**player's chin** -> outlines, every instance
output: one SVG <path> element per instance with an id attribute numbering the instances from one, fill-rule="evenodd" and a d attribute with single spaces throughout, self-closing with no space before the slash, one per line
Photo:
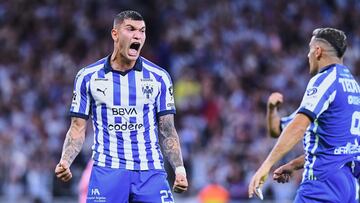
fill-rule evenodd
<path id="1" fill-rule="evenodd" d="M 180 188 L 176 187 L 172 190 L 176 193 L 182 193 L 188 190 L 186 189 L 188 188 Z"/>
<path id="2" fill-rule="evenodd" d="M 128 55 L 127 58 L 129 61 L 136 61 L 139 56 L 139 54 L 135 54 L 137 55 Z"/>

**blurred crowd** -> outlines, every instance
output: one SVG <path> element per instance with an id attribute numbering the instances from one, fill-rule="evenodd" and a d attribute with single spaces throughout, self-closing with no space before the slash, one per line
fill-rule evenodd
<path id="1" fill-rule="evenodd" d="M 265 117 L 267 97 L 275 90 L 284 94 L 285 102 L 280 111 L 285 117 L 298 107 L 309 78 L 307 61 L 308 45 L 313 29 L 330 26 L 344 30 L 348 37 L 348 50 L 344 61 L 356 76 L 360 76 L 360 23 L 360 2 L 355 0 L 344 1 L 340 0 L 273 1 L 269 0 L 160 0 L 148 1 L 134 0 L 130 1 L 92 0 L 14 0 L 0 2 L 0 195 L 9 202 L 17 202 L 18 198 L 25 197 L 35 202 L 51 202 L 54 197 L 76 196 L 81 173 L 91 156 L 92 132 L 89 125 L 85 146 L 72 167 L 74 178 L 70 183 L 61 183 L 55 179 L 53 171 L 60 157 L 64 138 L 69 125 L 67 114 L 72 94 L 73 81 L 76 73 L 79 69 L 111 53 L 113 44 L 110 34 L 114 15 L 123 10 L 130 9 L 139 11 L 145 19 L 147 27 L 147 39 L 142 55 L 168 70 L 174 81 L 177 112 L 176 125 L 182 143 L 184 160 L 189 174 L 190 190 L 186 195 L 195 196 L 208 184 L 217 184 L 226 189 L 232 201 L 247 199 L 247 186 L 250 177 L 260 165 L 276 141 L 267 136 Z M 265 198 L 279 201 L 293 198 L 302 174 L 297 174 L 293 181 L 285 185 L 268 181 L 264 188 Z M 303 153 L 301 144 L 282 161 L 282 163 Z"/>

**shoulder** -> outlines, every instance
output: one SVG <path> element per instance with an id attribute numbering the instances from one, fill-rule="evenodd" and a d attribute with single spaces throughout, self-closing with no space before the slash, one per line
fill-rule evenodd
<path id="1" fill-rule="evenodd" d="M 320 86 L 323 84 L 328 84 L 333 83 L 336 79 L 338 74 L 338 68 L 335 66 L 333 67 L 320 72 L 311 78 L 309 82 L 309 85 L 314 86 Z"/>
<path id="2" fill-rule="evenodd" d="M 76 76 L 76 80 L 78 80 L 80 78 L 82 79 L 87 78 L 94 74 L 96 72 L 102 69 L 103 69 L 104 65 L 106 61 L 106 58 L 103 58 L 89 65 L 84 67 L 79 70 Z"/>
<path id="3" fill-rule="evenodd" d="M 166 79 L 171 80 L 171 78 L 168 72 L 163 68 L 154 63 L 143 57 L 142 58 L 142 64 L 145 71 L 148 71 L 156 76 L 158 76 L 162 78 L 162 79 Z"/>

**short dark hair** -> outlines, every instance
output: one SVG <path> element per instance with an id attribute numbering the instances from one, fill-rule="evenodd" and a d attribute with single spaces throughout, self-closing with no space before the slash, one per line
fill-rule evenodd
<path id="1" fill-rule="evenodd" d="M 141 14 L 136 11 L 130 10 L 125 10 L 127 11 L 123 11 L 117 14 L 114 19 L 114 26 L 118 24 L 121 24 L 125 19 L 129 19 L 139 21 L 143 21 L 143 16 L 142 18 Z"/>
<path id="2" fill-rule="evenodd" d="M 341 58 L 344 54 L 346 50 L 347 46 L 346 40 L 346 36 L 344 32 L 340 30 L 333 28 L 318 28 L 313 31 L 313 36 L 318 39 L 322 39 L 326 41 L 335 49 L 337 56 L 337 57 Z"/>

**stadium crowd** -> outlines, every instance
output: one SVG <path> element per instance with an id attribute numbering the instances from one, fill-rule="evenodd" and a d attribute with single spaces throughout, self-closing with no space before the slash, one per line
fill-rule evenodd
<path id="1" fill-rule="evenodd" d="M 275 141 L 267 135 L 265 118 L 267 97 L 274 91 L 283 92 L 285 99 L 281 114 L 288 115 L 297 108 L 309 78 L 307 60 L 308 40 L 313 28 L 330 26 L 344 30 L 348 37 L 348 52 L 344 61 L 358 78 L 360 74 L 360 24 L 356 23 L 360 16 L 360 2 L 353 0 L 299 1 L 293 2 L 264 0 L 200 0 L 196 1 L 186 0 L 123 1 L 99 0 L 14 0 L 0 2 L 0 195 L 9 202 L 15 202 L 23 196 L 38 202 L 51 202 L 54 197 L 76 196 L 81 173 L 91 155 L 92 133 L 89 127 L 86 145 L 72 167 L 74 178 L 70 183 L 61 183 L 55 179 L 53 172 L 56 163 L 59 159 L 69 120 L 67 113 L 71 99 L 73 82 L 76 72 L 82 67 L 111 53 L 112 42 L 109 28 L 115 14 L 122 10 L 131 9 L 139 11 L 144 17 L 147 24 L 147 40 L 142 55 L 168 70 L 174 79 L 177 113 L 175 120 L 182 144 L 184 160 L 189 174 L 190 190 L 186 195 L 194 196 L 207 185 L 214 183 L 219 184 L 226 188 L 232 200 L 247 199 L 247 185 L 250 177 L 265 158 Z M 291 183 L 284 185 L 269 181 L 265 188 L 265 198 L 277 200 L 292 199 L 302 175 L 298 173 Z M 292 158 L 303 153 L 301 145 L 288 158 Z"/>

